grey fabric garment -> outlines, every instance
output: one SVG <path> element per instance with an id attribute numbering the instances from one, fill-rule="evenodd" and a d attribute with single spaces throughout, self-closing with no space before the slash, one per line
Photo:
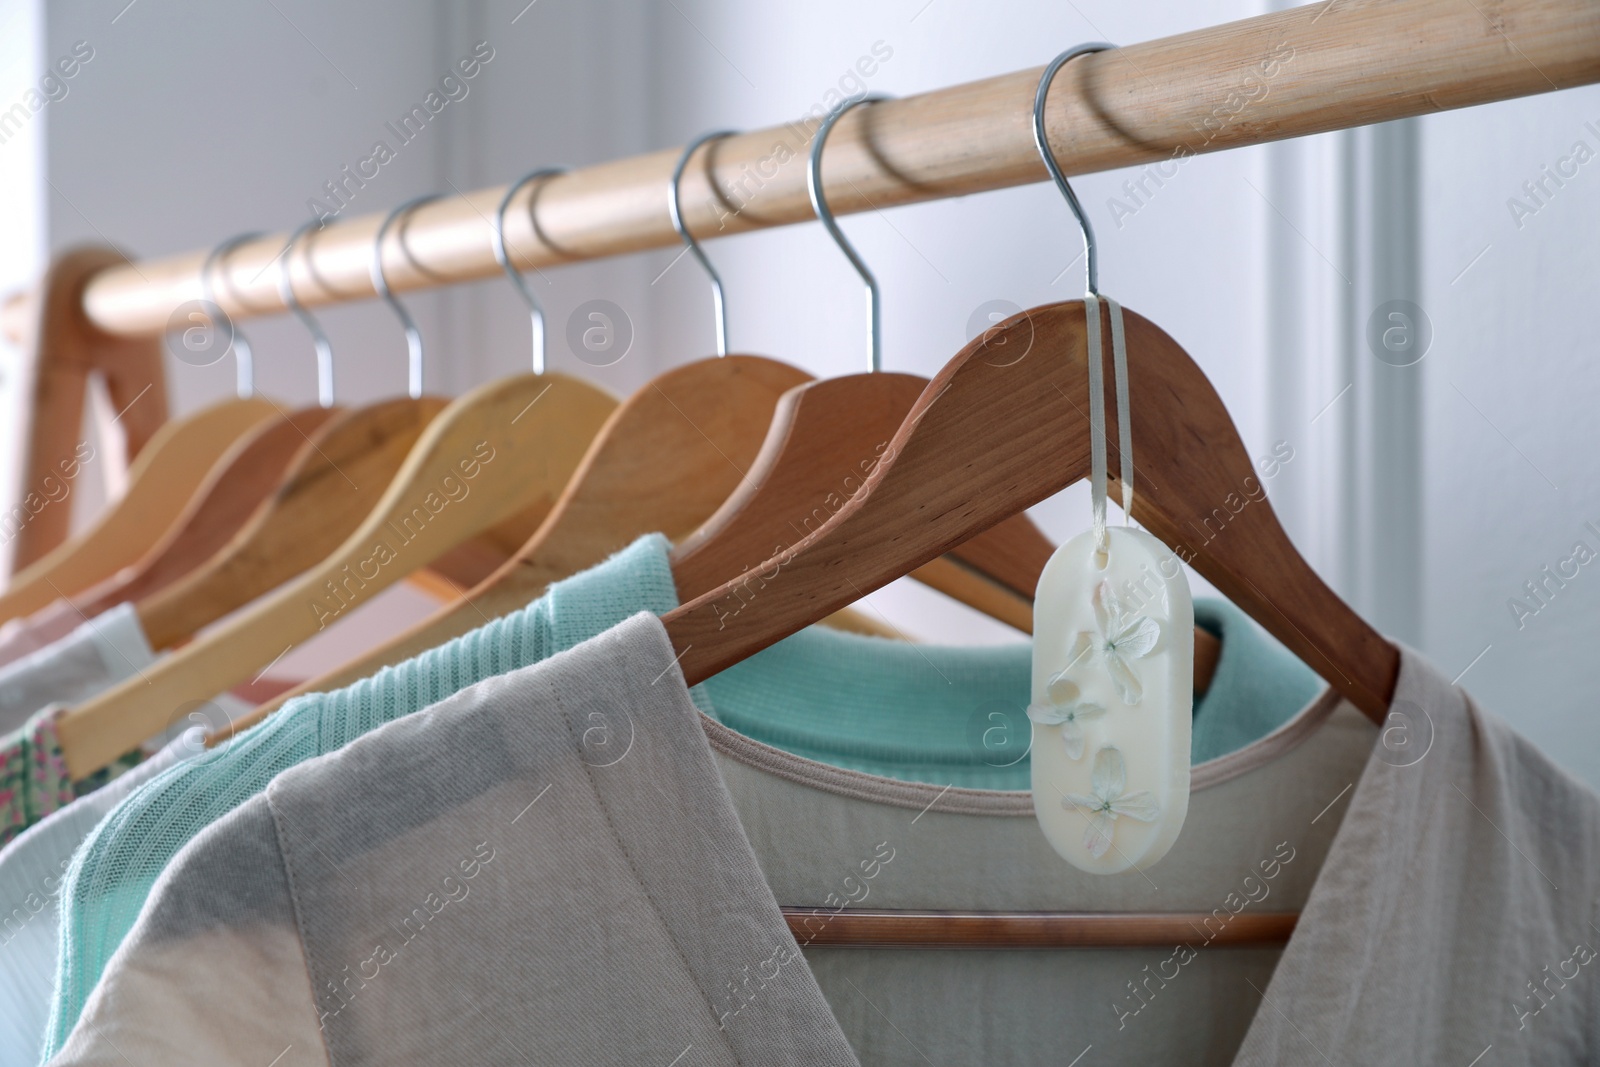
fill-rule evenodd
<path id="1" fill-rule="evenodd" d="M 277 776 L 269 789 L 200 834 L 169 865 L 54 1063 L 432 1064 L 485 1062 L 796 1065 L 856 1063 L 759 873 L 656 617 L 646 613 L 538 666 L 499 676 Z M 765 976 L 760 995 L 736 1000 Z"/>
<path id="2" fill-rule="evenodd" d="M 67 635 L 0 668 L 0 734 L 22 727 L 32 714 L 52 703 L 72 704 L 96 695 L 123 681 L 154 662 L 155 657 L 145 637 L 133 604 L 124 603 L 80 624 Z"/>
<path id="3" fill-rule="evenodd" d="M 120 946 L 67 1043 L 50 1063 L 141 1064 L 270 1064 L 279 1067 L 328 1064 L 296 922 L 290 886 L 268 805 L 260 794 L 252 802 L 228 814 L 181 853 L 158 884 L 131 935 Z M 217 841 L 217 846 L 194 851 L 206 841 Z"/>
<path id="4" fill-rule="evenodd" d="M 1406 652 L 1387 740 L 1355 758 L 1377 732 L 1325 697 L 1259 745 L 1195 769 L 1194 836 L 1155 867 L 1079 888 L 1063 863 L 1051 885 L 1032 846 L 1009 845 L 1026 825 L 1025 794 L 936 788 L 817 765 L 740 738 L 695 713 L 658 619 L 644 614 L 547 663 L 492 680 L 279 776 L 267 792 L 197 837 L 168 869 L 55 1063 L 191 1062 L 368 1063 L 855 1063 L 845 1032 L 867 1064 L 1101 1062 L 1468 1064 L 1492 1044 L 1494 1064 L 1589 1062 L 1596 1059 L 1591 937 L 1600 806 L 1590 794 Z M 1071 901 L 1233 913 L 1271 882 L 1260 908 L 1305 907 L 1299 929 L 1283 953 L 1191 945 L 1188 952 L 937 953 L 812 950 L 809 965 L 787 933 L 750 843 L 752 838 L 785 902 L 833 906 L 872 886 L 863 906 L 1061 906 Z M 1286 854 L 1273 839 L 1286 818 L 1305 825 Z M 831 872 L 817 862 L 830 838 L 850 862 Z M 1035 1001 L 1008 1014 L 996 1005 L 1031 984 Z M 929 845 L 916 842 L 923 821 L 940 829 Z M 1267 850 L 1229 882 L 1233 862 Z M 1100 977 L 1077 986 L 1070 967 Z"/>

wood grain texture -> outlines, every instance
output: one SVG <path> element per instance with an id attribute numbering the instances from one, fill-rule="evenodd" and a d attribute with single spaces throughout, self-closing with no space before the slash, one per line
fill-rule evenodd
<path id="1" fill-rule="evenodd" d="M 781 909 L 789 929 L 801 948 L 852 947 L 973 949 L 1036 949 L 1165 947 L 1183 944 L 1210 946 L 1254 946 L 1287 944 L 1300 916 L 1296 913 L 1244 913 L 1232 916 L 1226 924 L 1218 924 L 1210 913 L 974 912 L 908 911 L 787 907 Z"/>
<path id="2" fill-rule="evenodd" d="M 883 372 L 843 376 L 799 385 L 781 398 L 761 449 L 746 478 L 714 514 L 675 548 L 671 560 L 681 599 L 688 601 L 788 548 L 827 521 L 864 483 L 928 381 L 913 374 Z M 970 541 L 950 553 L 964 568 L 941 568 L 933 563 L 912 575 L 985 613 L 1031 634 L 1031 601 L 1037 578 L 1055 547 L 1024 514 L 1004 519 L 993 538 Z"/>
<path id="3" fill-rule="evenodd" d="M 1066 174 L 1074 175 L 1387 121 L 1600 81 L 1600 6 L 1589 0 L 1332 0 L 1074 59 L 1055 79 L 1046 111 L 1049 141 Z M 838 121 L 822 173 L 829 204 L 838 215 L 1037 182 L 1047 177 L 1031 135 L 1032 102 L 1041 67 L 856 109 Z M 662 196 L 681 150 L 673 148 L 561 174 L 537 184 L 539 227 L 534 231 L 523 192 L 508 213 L 506 235 L 519 270 L 678 245 Z M 797 121 L 720 140 L 706 152 L 712 166 L 691 168 L 681 181 L 685 223 L 695 234 L 726 234 L 814 220 L 805 186 L 806 145 L 821 116 L 820 106 Z M 387 275 L 396 292 L 495 276 L 490 223 L 505 188 L 497 187 L 420 206 L 407 224 L 406 256 L 397 249 Z M 105 329 L 133 333 L 159 329 L 174 306 L 197 293 L 197 275 L 207 249 L 101 273 L 86 292 L 87 314 Z M 368 262 L 381 212 L 334 223 L 306 239 L 291 268 L 294 287 L 308 306 L 372 296 Z M 283 310 L 273 271 L 265 269 L 286 243 L 280 232 L 240 246 L 229 258 L 219 300 L 236 319 Z M 751 191 L 751 173 L 763 176 L 758 190 Z"/>
<path id="4" fill-rule="evenodd" d="M 339 547 L 376 505 L 430 422 L 448 403 L 440 397 L 391 400 L 337 416 L 303 444 L 282 484 L 223 549 L 182 579 L 152 593 L 136 605 L 151 647 L 162 649 L 174 645 L 324 559 Z"/>
<path id="5" fill-rule="evenodd" d="M 424 578 L 424 571 L 414 575 L 411 584 L 429 586 L 438 592 L 442 601 L 453 601 L 487 579 L 509 562 L 534 534 L 548 517 L 555 501 L 543 499 L 485 533 L 443 554 L 430 565 Z"/>
<path id="6" fill-rule="evenodd" d="M 250 678 L 288 650 L 455 545 L 480 534 L 543 498 L 553 499 L 564 489 L 614 402 L 600 390 L 568 376 L 528 374 L 486 384 L 454 400 L 429 423 L 377 505 L 333 554 L 269 595 L 125 683 L 67 713 L 57 726 L 63 755 L 75 780 L 105 765 L 122 752 L 166 728 L 178 711 Z"/>
<path id="7" fill-rule="evenodd" d="M 761 447 L 775 407 L 783 393 L 809 379 L 803 370 L 759 356 L 733 355 L 686 364 L 657 376 L 621 404 L 594 438 L 582 462 L 544 524 L 512 560 L 462 599 L 368 654 L 263 706 L 216 736 L 218 740 L 254 724 L 295 695 L 340 687 L 418 654 L 527 605 L 543 595 L 550 583 L 599 563 L 643 534 L 660 531 L 670 539 L 685 536 L 706 519 L 744 478 Z"/>
<path id="8" fill-rule="evenodd" d="M 102 375 L 114 408 L 121 413 L 112 432 L 121 432 L 125 457 L 134 461 L 169 416 L 160 337 L 117 337 L 92 326 L 84 315 L 83 291 L 96 272 L 128 262 L 112 248 L 92 246 L 70 249 L 55 257 L 23 314 L 24 369 L 31 377 L 28 427 L 23 446 L 21 493 L 49 500 L 51 483 L 71 487 L 81 465 L 76 450 L 88 441 L 82 423 L 89 376 Z M 33 511 L 19 528 L 4 527 L 12 545 L 11 572 L 18 573 L 64 543 L 70 528 L 71 508 L 64 499 Z M 101 456 L 100 463 L 113 462 L 109 456 Z"/>
<path id="9" fill-rule="evenodd" d="M 257 508 L 278 489 L 311 434 L 341 410 L 312 407 L 277 416 L 258 425 L 233 445 L 210 472 L 173 528 L 137 563 L 73 599 L 82 614 L 91 618 L 125 601 L 136 601 L 182 578 L 216 554 L 243 528 Z"/>
<path id="10" fill-rule="evenodd" d="M 1089 468 L 1084 306 L 1072 301 L 1024 311 L 968 345 L 927 387 L 864 488 L 819 530 L 790 550 L 665 616 L 664 621 L 688 684 L 698 683 L 1087 476 Z M 1134 515 L 1141 523 L 1366 714 L 1382 722 L 1398 672 L 1399 653 L 1330 590 L 1300 556 L 1278 522 L 1230 417 L 1206 377 L 1178 344 L 1151 322 L 1128 310 L 1125 315 L 1134 445 L 1140 477 Z M 1027 360 L 1004 362 L 990 346 L 1019 341 L 1027 330 L 1032 345 Z M 1110 468 L 1118 469 L 1115 402 L 1107 399 Z"/>
<path id="11" fill-rule="evenodd" d="M 277 412 L 269 401 L 230 399 L 162 426 L 130 467 L 127 492 L 102 512 L 88 529 L 16 575 L 0 599 L 0 622 L 32 613 L 57 598 L 81 593 L 135 562 L 159 542 L 174 525 L 209 472 L 235 441 Z"/>
<path id="12" fill-rule="evenodd" d="M 795 387 L 781 399 L 761 450 L 747 476 L 717 512 L 673 549 L 672 565 L 681 600 L 689 601 L 782 551 L 816 529 L 859 490 L 927 384 L 925 377 L 880 371 L 816 381 Z M 1036 582 L 1056 547 L 1025 514 L 1014 515 L 909 573 L 910 577 L 1031 636 Z M 1215 637 L 1196 626 L 1195 693 L 1204 694 L 1221 650 Z"/>

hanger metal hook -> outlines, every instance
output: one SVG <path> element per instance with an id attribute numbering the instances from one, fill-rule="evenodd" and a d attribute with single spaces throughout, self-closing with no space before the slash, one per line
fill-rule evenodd
<path id="1" fill-rule="evenodd" d="M 690 159 L 701 146 L 737 134 L 732 130 L 719 130 L 703 134 L 687 145 L 677 162 L 669 182 L 668 197 L 669 215 L 674 229 L 709 276 L 712 288 L 716 321 L 717 357 L 725 357 L 728 351 L 727 336 L 728 330 L 723 286 L 720 276 L 698 242 L 689 231 L 683 221 L 680 194 L 681 179 Z"/>
<path id="2" fill-rule="evenodd" d="M 1086 291 L 1089 296 L 1098 295 L 1098 252 L 1092 226 L 1079 200 L 1056 160 L 1048 142 L 1045 123 L 1045 106 L 1050 86 L 1059 69 L 1069 61 L 1082 55 L 1115 49 L 1114 45 L 1102 42 L 1092 42 L 1079 45 L 1062 52 L 1045 68 L 1037 88 L 1033 110 L 1033 129 L 1035 143 L 1048 170 L 1067 202 L 1081 228 L 1084 244 L 1086 264 Z"/>
<path id="3" fill-rule="evenodd" d="M 508 190 L 501 201 L 496 213 L 493 240 L 496 259 L 522 298 L 530 313 L 532 329 L 532 372 L 537 375 L 544 375 L 546 366 L 546 319 L 544 310 L 525 278 L 510 262 L 504 235 L 505 212 L 515 195 L 525 186 L 533 182 L 565 173 L 569 168 L 555 166 L 535 169 L 518 179 Z M 536 191 L 529 201 L 530 219 L 533 215 Z"/>
<path id="4" fill-rule="evenodd" d="M 402 303 L 391 291 L 383 263 L 383 244 L 389 230 L 395 221 L 424 204 L 440 199 L 443 194 L 434 193 L 413 198 L 396 207 L 381 224 L 375 236 L 370 267 L 371 278 L 376 291 L 392 308 L 402 323 L 408 347 L 409 363 L 408 394 L 413 399 L 420 399 L 423 393 L 423 339 L 417 324 Z"/>
<path id="5" fill-rule="evenodd" d="M 330 408 L 334 401 L 334 372 L 331 342 L 316 317 L 301 305 L 294 290 L 290 269 L 295 250 L 302 238 L 313 229 L 321 229 L 325 224 L 320 218 L 313 218 L 294 231 L 281 260 L 278 275 L 278 286 L 281 298 L 288 307 L 313 336 L 317 359 L 318 379 L 318 403 L 321 408 Z"/>
<path id="6" fill-rule="evenodd" d="M 1108 309 L 1113 352 L 1114 388 L 1116 397 L 1122 496 L 1125 519 L 1131 523 L 1134 502 L 1132 439 L 1126 346 L 1122 310 L 1116 301 L 1100 295 L 1098 288 L 1098 253 L 1092 225 L 1049 147 L 1045 122 L 1045 106 L 1050 86 L 1058 70 L 1072 59 L 1085 54 L 1110 50 L 1116 46 L 1101 42 L 1081 44 L 1062 52 L 1045 68 L 1036 91 L 1032 117 L 1035 143 L 1047 168 L 1077 220 L 1083 236 L 1086 262 L 1085 320 L 1088 355 L 1089 417 L 1091 441 L 1091 501 L 1096 548 L 1102 556 L 1110 550 L 1106 526 L 1107 468 L 1106 424 L 1100 332 L 1101 326 L 1099 302 L 1103 299 Z"/>
<path id="7" fill-rule="evenodd" d="M 876 279 L 838 225 L 825 199 L 821 177 L 821 164 L 824 145 L 829 133 L 840 117 L 856 105 L 880 102 L 892 98 L 884 94 L 869 94 L 844 102 L 825 117 L 816 132 L 811 146 L 807 176 L 808 193 L 815 213 L 862 278 L 867 290 L 869 314 L 869 372 L 877 372 L 881 366 L 881 301 Z"/>
<path id="8" fill-rule="evenodd" d="M 232 348 L 236 370 L 236 394 L 241 399 L 248 399 L 254 396 L 254 375 L 253 352 L 248 339 L 240 328 L 230 320 Z M 208 303 L 217 304 L 211 280 L 213 266 L 242 244 L 263 236 L 260 232 L 246 232 L 226 239 L 214 248 L 203 263 L 200 273 L 202 296 Z"/>

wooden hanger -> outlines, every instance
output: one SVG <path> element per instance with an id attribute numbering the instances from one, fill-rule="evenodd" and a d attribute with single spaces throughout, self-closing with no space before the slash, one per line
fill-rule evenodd
<path id="1" fill-rule="evenodd" d="M 580 468 L 548 518 L 511 559 L 458 600 L 404 634 L 336 669 L 268 700 L 213 735 L 212 744 L 257 723 L 297 694 L 337 689 L 435 647 L 536 600 L 552 582 L 600 562 L 644 533 L 661 531 L 671 538 L 691 530 L 731 492 L 756 451 L 764 426 L 783 391 L 809 379 L 802 371 L 761 357 L 737 356 L 697 362 L 660 375 L 624 402 L 595 437 Z M 507 210 L 525 187 L 529 191 L 523 206 L 531 230 L 537 236 L 536 199 L 545 178 L 561 173 L 562 167 L 540 167 L 509 185 L 497 209 L 493 230 L 495 257 L 527 308 L 530 317 L 533 369 L 543 371 L 545 316 L 538 298 L 514 265 L 505 237 Z M 719 280 L 711 269 L 718 310 L 718 353 L 726 354 L 726 332 Z M 682 160 L 668 193 L 675 224 L 678 220 L 676 191 Z M 686 160 L 704 137 L 683 154 Z"/>
<path id="2" fill-rule="evenodd" d="M 184 580 L 148 591 L 138 602 L 140 621 L 153 648 L 162 649 L 187 639 L 199 630 L 327 557 L 369 514 L 430 420 L 446 407 L 446 400 L 414 396 L 337 414 L 307 441 L 269 500 L 265 501 L 228 545 L 212 554 Z M 278 286 L 284 301 L 314 339 L 320 408 L 331 410 L 334 402 L 334 364 L 331 342 L 317 319 L 299 303 L 291 271 L 296 250 L 319 224 L 313 219 L 292 233 L 279 267 Z M 220 258 L 224 282 L 232 286 L 225 253 L 242 238 L 234 238 L 219 244 L 200 271 L 208 294 L 211 262 Z M 247 341 L 239 354 L 242 378 L 249 348 Z"/>
<path id="3" fill-rule="evenodd" d="M 837 225 L 823 194 L 819 173 L 829 124 L 822 126 L 811 144 L 808 186 L 814 211 L 863 279 L 870 301 L 869 373 L 798 385 L 779 405 L 754 469 L 716 514 L 674 549 L 673 561 L 681 598 L 689 600 L 800 539 L 824 520 L 856 491 L 881 457 L 893 432 L 926 382 L 913 376 L 881 373 L 880 301 L 876 280 Z M 1054 548 L 1026 516 L 1015 516 L 954 559 L 934 559 L 911 576 L 1024 632 L 1031 632 L 1033 591 L 1039 574 Z M 683 222 L 678 192 L 682 174 L 698 147 L 708 145 L 705 162 L 709 181 L 715 143 L 733 132 L 719 131 L 702 135 L 683 150 L 670 186 L 669 207 L 675 229 L 710 277 L 717 311 L 719 351 L 725 349 L 726 321 L 720 276 Z"/>
<path id="4" fill-rule="evenodd" d="M 48 499 L 51 484 L 72 486 L 87 438 L 82 430 L 88 379 L 100 375 L 117 416 L 110 432 L 121 434 L 123 461 L 131 464 L 168 420 L 162 338 L 113 336 L 96 328 L 84 313 L 83 293 L 90 280 L 103 269 L 127 264 L 125 257 L 110 247 L 74 247 L 54 257 L 22 319 L 19 345 L 27 354 L 24 366 L 31 379 L 28 424 L 21 467 L 23 493 Z M 61 499 L 35 511 L 11 539 L 11 573 L 18 573 L 67 541 L 72 509 Z M 98 458 L 103 465 L 114 461 L 108 456 Z"/>
<path id="5" fill-rule="evenodd" d="M 456 400 L 430 422 L 376 508 L 330 557 L 240 614 L 123 684 L 65 714 L 58 731 L 70 775 L 80 779 L 166 727 L 174 709 L 192 701 L 208 699 L 253 675 L 300 642 L 450 548 L 498 524 L 545 496 L 553 500 L 567 483 L 613 404 L 601 390 L 561 375 L 522 375 L 481 386 Z"/>
<path id="6" fill-rule="evenodd" d="M 800 947 L 1007 949 L 1169 947 L 1199 939 L 1207 946 L 1280 945 L 1289 942 L 1300 915 L 1292 912 L 1250 912 L 1233 915 L 1226 925 L 1218 927 L 1213 913 L 1045 912 L 970 912 L 801 907 L 781 907 L 787 925 Z"/>
<path id="7" fill-rule="evenodd" d="M 970 343 L 924 390 L 861 491 L 801 543 L 664 617 L 686 679 L 692 686 L 923 564 L 1088 475 L 1088 425 L 1079 399 L 1087 394 L 1084 304 L 1070 301 L 1025 311 Z M 1144 481 L 1133 516 L 1377 723 L 1386 716 L 1399 664 L 1398 651 L 1337 596 L 1303 560 L 1273 514 L 1236 427 L 1203 372 L 1177 343 L 1144 317 L 1125 311 L 1129 385 L 1140 476 Z M 1004 345 L 1023 344 L 1031 330 L 1028 359 L 1008 362 Z M 1108 426 L 1116 426 L 1115 404 L 1108 406 Z"/>
<path id="8" fill-rule="evenodd" d="M 514 517 L 499 527 L 445 553 L 428 568 L 414 573 L 406 580 L 442 601 L 454 598 L 462 585 L 470 587 L 507 559 L 543 519 L 542 511 Z M 317 361 L 319 402 L 326 407 L 334 402 L 334 366 L 331 342 L 317 319 L 299 303 L 292 272 L 294 253 L 302 240 L 307 241 L 306 255 L 308 263 L 312 252 L 310 245 L 321 231 L 321 223 L 311 219 L 292 234 L 276 280 L 281 298 L 313 337 Z M 389 226 L 432 197 L 421 197 L 400 206 L 380 226 L 368 266 L 379 292 L 395 311 L 404 326 L 410 360 L 409 399 L 399 403 L 425 404 L 429 416 L 443 409 L 443 400 L 422 398 L 421 336 L 405 308 L 389 293 L 380 252 Z M 382 410 L 370 410 L 374 440 L 387 440 L 397 414 L 394 405 L 385 403 Z M 394 460 L 382 468 L 380 487 L 393 477 L 405 452 L 384 451 L 382 458 Z M 226 267 L 225 254 L 240 241 L 257 235 L 245 234 L 222 243 L 213 254 Z M 349 526 L 340 527 L 340 539 L 350 531 L 361 515 L 352 514 Z M 318 540 L 327 547 L 315 558 L 320 558 L 335 545 Z M 323 522 L 319 528 L 323 533 L 335 527 Z M 209 277 L 209 262 L 202 270 L 202 278 Z M 343 432 L 360 434 L 351 426 Z M 292 574 L 282 573 L 281 582 Z"/>
<path id="9" fill-rule="evenodd" d="M 461 396 L 432 418 L 377 504 L 331 555 L 248 609 L 141 674 L 139 687 L 120 686 L 71 711 L 61 722 L 63 751 L 70 773 L 86 775 L 165 727 L 161 718 L 186 701 L 206 699 L 238 683 L 385 588 L 428 565 L 444 553 L 557 496 L 615 402 L 601 390 L 563 375 L 525 374 L 490 383 Z M 423 343 L 417 325 L 387 285 L 383 241 L 392 224 L 432 197 L 421 197 L 396 207 L 376 232 L 371 263 L 373 286 L 402 321 L 409 351 L 409 401 L 398 402 L 416 418 L 426 417 L 429 402 L 423 396 Z M 194 622 L 176 617 L 197 604 L 195 590 L 182 590 L 183 601 L 140 604 L 140 618 L 153 642 L 170 639 Z M 319 360 L 319 393 L 326 404 L 332 395 L 331 348 L 315 319 L 297 304 L 286 259 L 279 292 L 316 337 Z M 308 222 L 291 240 L 290 249 L 313 226 Z M 276 567 L 281 552 L 263 563 Z"/>
<path id="10" fill-rule="evenodd" d="M 657 376 L 621 404 L 596 434 L 574 476 L 561 493 L 544 524 L 510 562 L 460 600 L 382 646 L 263 705 L 219 734 L 217 739 L 249 727 L 300 692 L 329 692 L 449 641 L 492 620 L 521 609 L 543 595 L 549 584 L 595 565 L 646 533 L 661 532 L 671 539 L 692 531 L 736 488 L 755 457 L 775 406 L 786 391 L 808 379 L 804 371 L 764 357 L 736 355 L 688 363 Z"/>
<path id="11" fill-rule="evenodd" d="M 434 397 L 420 400 L 396 399 L 337 414 L 304 444 L 280 486 L 225 546 L 184 577 L 150 593 L 136 603 L 141 625 L 152 648 L 161 649 L 175 645 L 330 556 L 373 511 L 431 421 L 448 405 L 445 399 Z"/>
<path id="12" fill-rule="evenodd" d="M 687 602 L 793 544 L 826 522 L 861 486 L 883 456 L 894 433 L 927 381 L 914 375 L 880 372 L 808 382 L 786 393 L 776 409 L 764 443 L 747 477 L 705 523 L 676 545 L 671 557 L 681 599 Z M 933 561 L 912 575 L 966 602 L 981 601 L 987 613 L 1025 632 L 1031 632 L 1031 600 L 1038 573 L 1054 548 L 1025 515 L 1016 517 L 995 537 L 972 552 L 981 562 L 957 556 Z M 1001 568 L 1021 589 L 991 575 L 981 548 L 997 544 L 1005 546 Z"/>
<path id="13" fill-rule="evenodd" d="M 716 303 L 718 358 L 689 364 L 658 376 L 622 405 L 594 441 L 580 469 L 547 520 L 513 560 L 463 598 L 402 635 L 331 672 L 266 701 L 251 714 L 215 733 L 213 743 L 255 724 L 297 695 L 340 688 L 444 643 L 536 600 L 551 583 L 594 565 L 645 533 L 661 532 L 673 541 L 689 533 L 739 488 L 783 394 L 810 379 L 803 371 L 759 356 L 725 356 L 727 335 L 720 277 L 681 222 L 676 190 L 685 165 L 700 146 L 725 134 L 713 132 L 691 143 L 681 156 L 669 188 L 669 209 L 675 227 L 710 276 Z M 495 229 L 497 259 L 526 304 L 532 317 L 535 367 L 542 364 L 543 312 L 535 296 L 512 266 L 504 242 L 505 210 L 522 189 L 561 170 L 541 167 L 510 185 L 499 207 Z M 842 628 L 882 634 L 883 630 L 847 614 L 831 620 Z M 526 204 L 533 218 L 535 189 Z"/>
<path id="14" fill-rule="evenodd" d="M 219 459 L 243 435 L 278 413 L 269 401 L 229 399 L 161 427 L 130 467 L 128 489 L 83 533 L 18 573 L 0 599 L 0 622 L 30 614 L 59 597 L 80 593 L 135 562 L 167 534 Z"/>
<path id="15" fill-rule="evenodd" d="M 817 529 L 859 489 L 888 449 L 888 444 L 928 382 L 915 375 L 881 372 L 821 380 L 793 388 L 779 401 L 768 436 L 749 473 L 725 503 L 695 533 L 677 543 L 671 558 L 681 600 L 687 603 Z M 983 604 L 985 613 L 1032 633 L 1032 602 L 1038 578 L 1055 547 L 1024 514 L 1010 517 L 909 574 L 969 605 Z M 1204 693 L 1218 660 L 1221 644 L 1207 631 L 1196 626 L 1196 693 Z"/>
<path id="16" fill-rule="evenodd" d="M 134 601 L 163 588 L 187 574 L 216 554 L 244 527 L 258 507 L 278 490 L 310 435 L 341 410 L 312 407 L 268 419 L 245 434 L 214 467 L 172 529 L 137 563 L 71 600 L 80 613 L 90 618 L 126 601 Z"/>
<path id="17" fill-rule="evenodd" d="M 283 483 L 303 444 L 339 410 L 328 405 L 279 414 L 250 429 L 211 471 L 173 528 L 138 563 L 75 598 L 79 615 L 94 616 L 122 602 L 135 600 L 174 581 L 214 555 L 244 526 L 258 506 Z M 225 346 L 223 355 L 231 355 L 236 371 L 236 395 L 244 399 L 256 396 L 253 348 L 247 336 L 216 307 L 212 281 L 213 267 L 243 242 L 262 235 L 247 232 L 224 240 L 213 249 L 200 268 L 201 292 L 207 307 L 200 314 L 224 319 L 223 326 L 207 321 L 204 339 L 210 348 Z"/>
<path id="18" fill-rule="evenodd" d="M 89 615 L 174 577 L 176 572 L 205 557 L 201 550 L 220 543 L 217 534 L 242 523 L 255 503 L 271 489 L 271 475 L 260 464 L 284 466 L 293 444 L 270 433 L 267 427 L 288 417 L 272 402 L 253 398 L 253 375 L 248 343 L 240 334 L 229 345 L 239 366 L 239 397 L 164 427 L 130 471 L 130 487 L 89 532 L 17 577 L 0 602 L 0 620 L 26 614 L 61 596 L 88 596 L 98 607 L 79 606 Z M 81 293 L 91 270 L 126 261 L 113 251 L 89 248 L 68 254 L 51 271 L 38 329 L 41 337 L 55 338 L 53 347 L 71 352 L 75 374 L 50 376 L 43 368 L 35 392 L 50 394 L 50 403 L 42 403 L 35 418 L 57 421 L 55 435 L 78 425 L 87 370 L 98 366 L 114 396 L 126 392 L 125 412 L 166 413 L 160 339 L 107 339 L 83 319 Z M 210 299 L 210 263 L 239 239 L 218 246 L 201 271 L 202 293 Z M 132 393 L 141 376 L 128 377 L 147 361 L 156 379 Z M 117 574 L 130 566 L 138 572 L 155 567 L 141 582 L 122 588 L 135 576 Z M 204 526 L 190 531 L 202 540 L 180 536 L 196 521 Z M 157 383 L 163 387 L 153 399 L 144 397 Z M 259 448 L 246 449 L 243 442 L 261 440 Z M 127 359 L 127 367 L 112 362 L 113 355 Z"/>
<path id="19" fill-rule="evenodd" d="M 839 227 L 827 203 L 820 178 L 824 147 L 833 122 L 824 122 L 813 139 L 809 155 L 808 188 L 814 212 L 861 277 L 867 290 L 870 315 L 868 373 L 798 386 L 780 405 L 754 470 L 716 514 L 672 553 L 681 599 L 688 601 L 794 543 L 821 524 L 855 492 L 883 455 L 893 433 L 926 383 L 922 378 L 881 372 L 881 302 L 875 277 Z M 1037 579 L 1054 548 L 1025 515 L 1017 515 L 963 549 L 953 560 L 935 559 L 911 573 L 913 577 L 1029 634 L 1032 628 L 1032 598 Z M 733 131 L 718 131 L 701 136 L 684 149 L 670 184 L 669 207 L 674 227 L 710 277 L 717 311 L 719 352 L 725 349 L 726 323 L 720 276 L 681 219 L 678 189 L 684 169 L 700 145 L 709 144 L 705 162 L 709 176 L 715 143 Z"/>
<path id="20" fill-rule="evenodd" d="M 1088 425 L 1077 399 L 1087 393 L 1085 304 L 1071 301 L 1021 313 L 969 343 L 922 392 L 861 491 L 798 544 L 664 617 L 686 679 L 691 686 L 937 557 L 1087 475 Z M 1376 722 L 1385 716 L 1398 672 L 1399 653 L 1316 576 L 1278 524 L 1231 418 L 1200 369 L 1175 341 L 1147 320 L 1127 312 L 1128 379 L 1144 489 L 1136 500 L 1133 516 Z M 1096 280 L 1094 235 L 1045 141 L 1043 109 L 1051 79 L 1065 61 L 1108 45 L 1084 45 L 1065 52 L 1045 69 L 1034 103 L 1034 124 L 1041 155 L 1084 229 L 1091 292 Z M 821 144 L 833 122 L 859 99 L 831 112 L 816 134 L 811 179 L 816 188 Z"/>

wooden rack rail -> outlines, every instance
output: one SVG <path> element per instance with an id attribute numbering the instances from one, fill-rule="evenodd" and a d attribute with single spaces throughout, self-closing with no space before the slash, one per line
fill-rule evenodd
<path id="1" fill-rule="evenodd" d="M 1056 78 L 1047 112 L 1050 142 L 1070 175 L 1415 116 L 1600 81 L 1600 4 L 1592 0 L 1327 0 L 1321 3 L 1078 58 Z M 840 214 L 1020 185 L 1047 178 L 1031 138 L 1031 103 L 1040 68 L 852 110 L 840 121 L 830 140 L 824 174 L 830 205 Z M 508 240 L 522 269 L 646 250 L 676 243 L 664 200 L 677 149 L 575 170 L 529 190 L 508 215 Z M 821 115 L 710 144 L 683 180 L 686 222 L 697 235 L 713 236 L 808 221 L 804 148 Z M 391 286 L 407 291 L 494 275 L 491 223 L 502 186 L 435 202 L 416 210 L 386 253 Z M 94 324 L 114 334 L 159 332 L 176 306 L 201 294 L 197 272 L 206 250 L 100 271 L 84 290 L 84 309 Z M 373 296 L 367 266 L 381 214 L 334 221 L 310 238 L 290 266 L 296 290 L 308 306 Z M 287 236 L 276 234 L 238 247 L 216 279 L 219 302 L 235 318 L 281 312 L 276 270 Z M 536 196 L 537 232 L 527 207 Z"/>

